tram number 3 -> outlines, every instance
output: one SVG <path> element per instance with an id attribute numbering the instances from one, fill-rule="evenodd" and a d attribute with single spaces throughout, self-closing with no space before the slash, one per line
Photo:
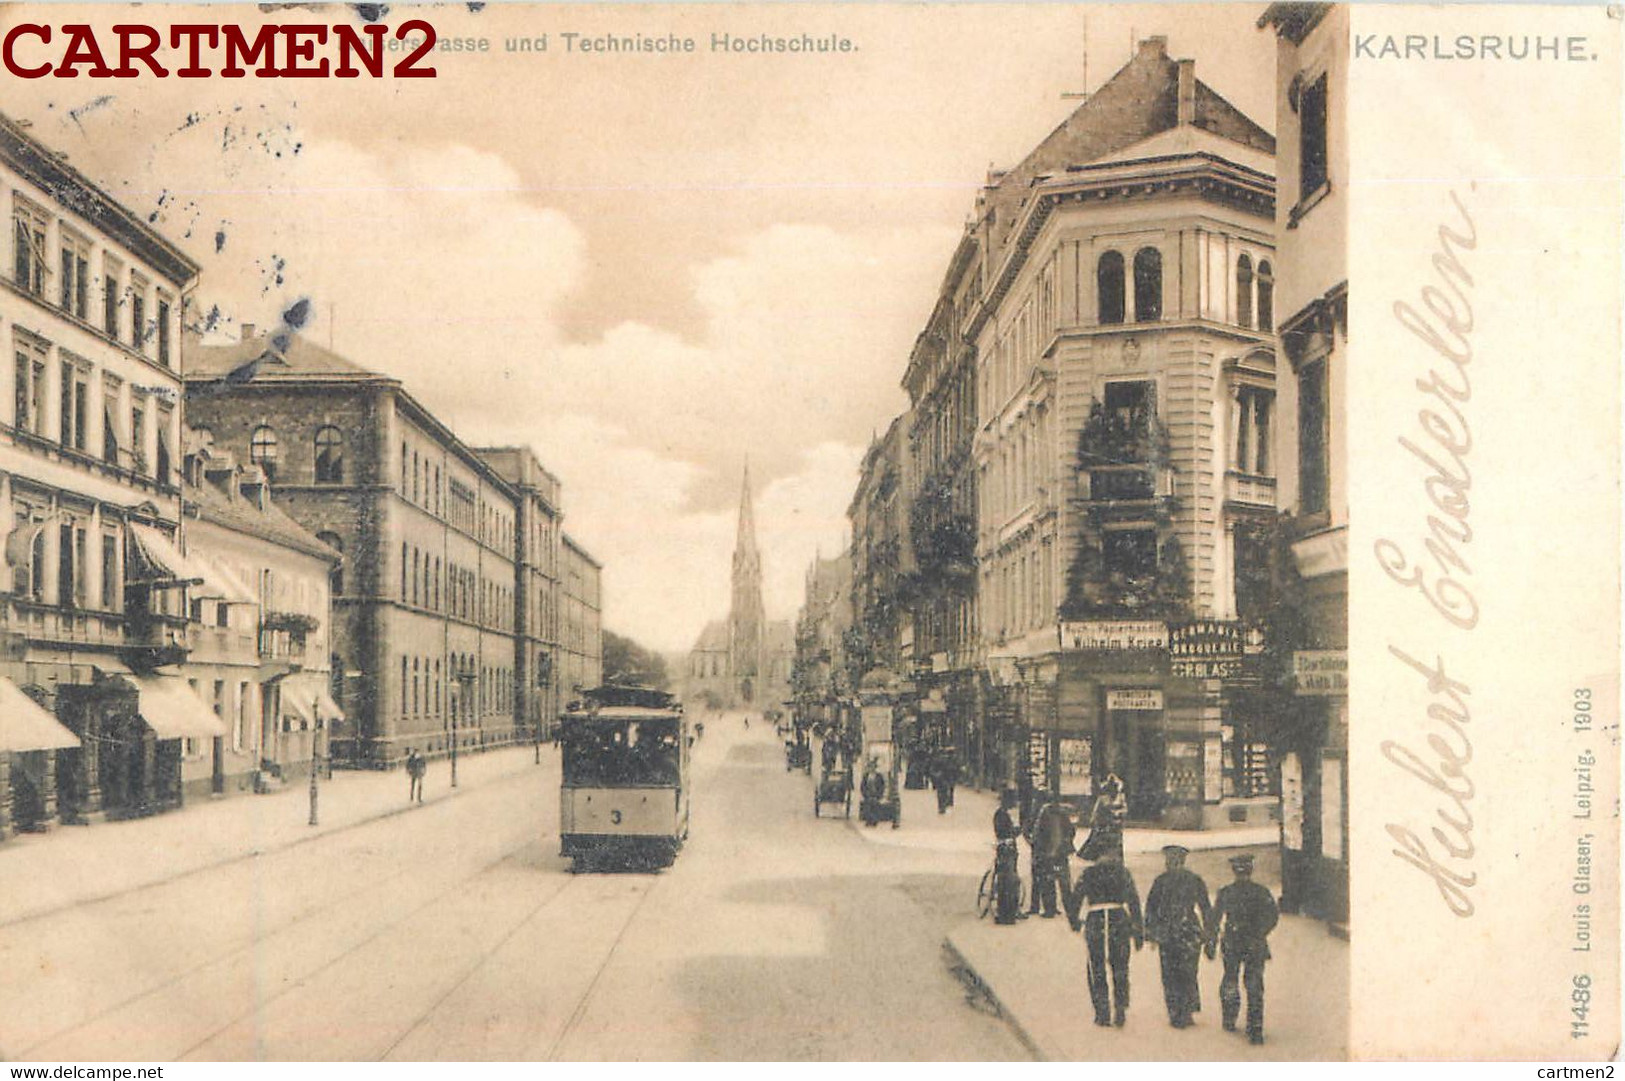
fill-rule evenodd
<path id="1" fill-rule="evenodd" d="M 613 824 L 619 825 L 622 821 L 622 814 L 620 810 L 615 809 L 611 811 L 610 817 Z"/>

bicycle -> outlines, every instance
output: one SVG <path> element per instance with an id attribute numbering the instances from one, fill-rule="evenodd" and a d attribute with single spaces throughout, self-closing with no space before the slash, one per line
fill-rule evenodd
<path id="1" fill-rule="evenodd" d="M 996 890 L 998 855 L 998 843 L 994 843 L 994 861 L 982 877 L 977 892 L 977 918 L 986 918 L 996 905 Z M 1017 911 L 1024 910 L 1027 899 L 1027 887 L 1017 871 L 1016 877 L 1017 885 Z"/>

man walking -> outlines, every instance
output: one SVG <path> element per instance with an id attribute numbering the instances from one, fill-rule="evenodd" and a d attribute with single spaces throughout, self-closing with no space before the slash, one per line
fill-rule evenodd
<path id="1" fill-rule="evenodd" d="M 1130 1000 L 1129 963 L 1131 939 L 1136 950 L 1143 949 L 1144 937 L 1139 896 L 1132 877 L 1122 862 L 1121 849 L 1103 851 L 1098 861 L 1083 871 L 1067 913 L 1074 930 L 1083 929 L 1088 950 L 1088 982 L 1097 1026 L 1123 1026 Z"/>
<path id="2" fill-rule="evenodd" d="M 1069 805 L 1059 800 L 1051 800 L 1044 804 L 1037 817 L 1032 838 L 1034 861 L 1034 906 L 1041 906 L 1044 919 L 1057 916 L 1057 895 L 1064 906 L 1070 896 L 1072 887 L 1069 860 L 1072 853 L 1076 830 Z"/>
<path id="3" fill-rule="evenodd" d="M 408 750 L 406 761 L 406 768 L 409 778 L 409 803 L 414 802 L 421 803 L 425 764 L 421 756 L 416 750 Z"/>
<path id="4" fill-rule="evenodd" d="M 1266 939 L 1277 923 L 1279 915 L 1276 901 L 1268 889 L 1252 880 L 1254 856 L 1245 854 L 1229 859 L 1236 880 L 1219 890 L 1207 933 L 1206 952 L 1209 959 L 1214 958 L 1216 945 L 1223 945 L 1223 974 L 1219 990 L 1225 1031 L 1234 1031 L 1241 1003 L 1239 983 L 1245 988 L 1247 1001 L 1247 1033 L 1251 1044 L 1263 1044 L 1264 966 L 1271 956 Z"/>
<path id="5" fill-rule="evenodd" d="M 1158 946 L 1165 1000 L 1171 1025 L 1177 1029 L 1193 1025 L 1192 1015 L 1201 1009 L 1197 976 L 1198 960 L 1212 914 L 1207 887 L 1202 878 L 1184 866 L 1188 850 L 1177 844 L 1163 847 L 1166 869 L 1153 883 L 1146 901 L 1146 936 Z"/>

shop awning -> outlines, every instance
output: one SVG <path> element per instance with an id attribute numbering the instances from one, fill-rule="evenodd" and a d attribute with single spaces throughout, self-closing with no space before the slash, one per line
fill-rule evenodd
<path id="1" fill-rule="evenodd" d="M 256 597 L 240 579 L 222 564 L 205 554 L 194 551 L 187 553 L 187 557 L 198 570 L 204 581 L 192 594 L 197 597 L 217 599 L 228 604 L 257 604 Z"/>
<path id="2" fill-rule="evenodd" d="M 169 538 L 155 528 L 132 522 L 128 528 L 132 561 L 126 580 L 131 584 L 164 585 L 177 586 L 202 583 L 202 574 Z"/>
<path id="3" fill-rule="evenodd" d="M 302 672 L 289 675 L 281 681 L 281 706 L 284 716 L 303 721 L 313 728 L 318 720 L 329 723 L 344 720 L 344 714 L 331 697 L 328 688 L 327 677 L 324 673 Z"/>
<path id="4" fill-rule="evenodd" d="M 155 528 L 137 523 L 130 523 L 130 534 L 140 566 L 131 581 L 165 585 L 193 585 L 193 597 L 218 599 L 228 603 L 255 604 L 255 597 L 236 577 L 214 560 L 203 554 L 182 552 L 175 543 Z"/>
<path id="5" fill-rule="evenodd" d="M 19 752 L 78 747 L 81 741 L 51 714 L 27 695 L 11 680 L 0 677 L 0 752 Z"/>
<path id="6" fill-rule="evenodd" d="M 227 734 L 224 725 L 182 678 L 170 676 L 138 676 L 133 678 L 139 693 L 139 712 L 142 718 L 160 739 L 189 738 L 211 738 Z"/>

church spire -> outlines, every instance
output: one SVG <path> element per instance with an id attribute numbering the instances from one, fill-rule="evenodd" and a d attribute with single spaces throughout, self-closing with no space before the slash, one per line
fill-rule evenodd
<path id="1" fill-rule="evenodd" d="M 747 553 L 754 557 L 757 552 L 748 455 L 744 467 L 736 543 L 736 554 Z"/>

